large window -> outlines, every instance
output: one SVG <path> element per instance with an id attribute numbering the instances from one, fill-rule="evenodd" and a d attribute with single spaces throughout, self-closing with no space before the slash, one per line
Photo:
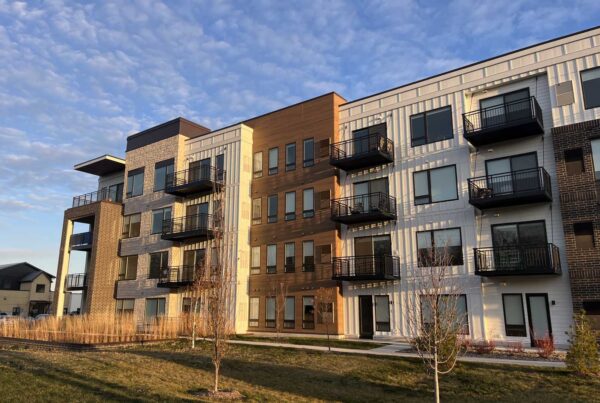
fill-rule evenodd
<path id="1" fill-rule="evenodd" d="M 273 175 L 278 173 L 278 148 L 270 148 L 269 151 L 268 172 L 269 175 Z"/>
<path id="2" fill-rule="evenodd" d="M 577 249 L 593 249 L 595 246 L 594 234 L 593 229 L 593 223 L 591 222 L 574 223 L 573 226 L 575 237 L 575 241 Z"/>
<path id="3" fill-rule="evenodd" d="M 284 270 L 286 273 L 295 272 L 295 244 L 296 243 L 293 242 L 289 243 L 285 243 L 285 253 Z"/>
<path id="4" fill-rule="evenodd" d="M 138 237 L 140 234 L 140 226 L 141 216 L 140 212 L 135 214 L 127 215 L 123 217 L 123 221 L 122 236 L 124 239 L 127 238 Z"/>
<path id="5" fill-rule="evenodd" d="M 126 197 L 128 198 L 138 196 L 143 194 L 144 180 L 144 168 L 140 168 L 128 172 Z"/>
<path id="6" fill-rule="evenodd" d="M 296 209 L 296 195 L 295 191 L 291 191 L 293 192 L 289 192 L 285 193 L 285 219 L 286 221 L 290 220 L 294 220 L 296 217 L 295 211 Z"/>
<path id="7" fill-rule="evenodd" d="M 216 179 L 221 182 L 224 178 L 225 172 L 225 158 L 224 154 L 220 154 L 215 157 L 216 162 Z"/>
<path id="8" fill-rule="evenodd" d="M 530 191 L 539 189 L 541 185 L 538 169 L 537 154 L 534 152 L 502 158 L 486 160 L 487 187 L 493 190 L 493 194 L 498 195 Z"/>
<path id="9" fill-rule="evenodd" d="M 303 142 L 303 166 L 306 167 L 313 166 L 314 164 L 314 140 L 315 139 L 311 138 L 309 139 L 305 139 Z"/>
<path id="10" fill-rule="evenodd" d="M 260 272 L 260 246 L 253 246 L 251 249 L 251 266 L 250 273 L 253 274 L 259 274 Z"/>
<path id="11" fill-rule="evenodd" d="M 566 170 L 568 176 L 572 176 L 580 174 L 586 171 L 585 170 L 583 155 L 583 151 L 582 148 L 577 148 L 575 149 L 565 150 L 564 155 Z"/>
<path id="12" fill-rule="evenodd" d="M 413 172 L 414 188 L 414 201 L 415 205 L 419 205 L 454 200 L 458 199 L 456 172 L 456 167 L 453 165 L 429 170 Z"/>
<path id="13" fill-rule="evenodd" d="M 154 191 L 159 191 L 164 190 L 167 184 L 167 179 L 172 180 L 172 176 L 174 172 L 174 159 L 170 159 L 168 160 L 159 162 L 155 164 L 154 189 Z"/>
<path id="14" fill-rule="evenodd" d="M 290 143 L 292 144 L 287 144 L 285 149 L 286 151 L 286 171 L 290 171 L 295 170 L 296 166 L 296 144 L 294 143 Z"/>
<path id="15" fill-rule="evenodd" d="M 600 107 L 600 68 L 595 68 L 587 70 L 581 72 L 581 77 L 583 94 L 585 109 L 589 109 L 597 107 Z"/>
<path id="16" fill-rule="evenodd" d="M 135 280 L 137 276 L 137 271 L 138 255 L 131 255 L 129 256 L 125 256 L 121 257 L 121 262 L 119 274 L 118 279 L 121 280 Z"/>
<path id="17" fill-rule="evenodd" d="M 600 180 L 600 138 L 596 139 L 591 140 L 591 142 L 592 154 L 596 180 Z"/>
<path id="18" fill-rule="evenodd" d="M 451 265 L 463 265 L 463 254 L 462 247 L 461 232 L 459 228 L 448 229 L 417 232 L 418 266 L 425 267 Z"/>
<path id="19" fill-rule="evenodd" d="M 456 311 L 451 314 L 456 314 L 456 318 L 459 322 L 461 334 L 469 334 L 468 314 L 466 296 L 465 294 L 451 296 L 449 295 L 441 295 L 437 301 L 438 311 L 438 315 L 443 316 L 445 307 Z M 421 308 L 422 322 L 423 326 L 428 327 L 433 325 L 433 307 L 431 306 L 435 300 L 431 297 L 428 296 L 421 299 Z"/>
<path id="20" fill-rule="evenodd" d="M 161 270 L 168 268 L 168 251 L 162 251 L 164 252 L 150 253 L 150 261 L 148 279 L 155 279 L 160 277 Z"/>
<path id="21" fill-rule="evenodd" d="M 305 272 L 312 272 L 315 270 L 314 249 L 314 243 L 311 239 L 311 241 L 302 241 L 302 255 L 303 259 L 302 264 L 302 270 Z"/>
<path id="22" fill-rule="evenodd" d="M 276 326 L 276 298 L 274 297 L 266 297 L 266 318 L 265 327 L 270 328 L 275 328 Z"/>
<path id="23" fill-rule="evenodd" d="M 498 249 L 497 253 L 504 254 L 502 247 L 507 247 L 523 245 L 536 246 L 545 246 L 541 253 L 545 254 L 545 248 L 547 241 L 545 221 L 535 221 L 531 222 L 526 222 L 492 225 L 492 236 L 493 246 Z M 532 256 L 523 256 L 528 259 L 532 257 L 535 252 L 532 251 L 528 253 Z M 518 259 L 517 255 L 511 259 Z M 500 256 L 496 256 L 498 261 Z M 506 254 L 513 253 L 511 252 L 506 252 Z"/>
<path id="24" fill-rule="evenodd" d="M 278 196 L 276 195 L 272 195 L 268 196 L 268 211 L 267 222 L 269 223 L 273 223 L 277 222 L 278 200 Z"/>
<path id="25" fill-rule="evenodd" d="M 252 224 L 261 224 L 262 220 L 262 200 L 261 198 L 257 198 L 252 200 Z"/>
<path id="26" fill-rule="evenodd" d="M 313 187 L 308 189 L 304 189 L 303 192 L 303 217 L 306 218 L 313 217 L 314 215 L 314 191 Z"/>
<path id="27" fill-rule="evenodd" d="M 255 178 L 259 178 L 263 176 L 263 167 L 262 152 L 256 152 L 255 154 L 254 152 L 253 163 L 253 177 Z"/>
<path id="28" fill-rule="evenodd" d="M 314 329 L 315 325 L 314 299 L 314 297 L 310 296 L 305 296 L 302 298 L 303 308 L 303 314 L 302 329 Z"/>
<path id="29" fill-rule="evenodd" d="M 260 301 L 258 297 L 251 297 L 250 299 L 249 314 L 249 327 L 258 327 L 259 325 L 259 307 Z"/>
<path id="30" fill-rule="evenodd" d="M 134 310 L 134 305 L 135 299 L 117 299 L 116 302 L 116 313 L 117 315 L 128 314 L 133 314 Z"/>
<path id="31" fill-rule="evenodd" d="M 277 272 L 277 248 L 276 244 L 269 244 L 271 245 L 267 245 L 267 272 L 268 274 L 272 274 Z"/>
<path id="32" fill-rule="evenodd" d="M 146 318 L 146 322 L 150 322 L 156 318 L 165 315 L 165 298 L 147 298 L 146 301 L 146 312 L 145 310 Z"/>
<path id="33" fill-rule="evenodd" d="M 502 294 L 505 328 L 506 336 L 527 337 L 523 305 L 522 296 L 521 294 Z"/>
<path id="34" fill-rule="evenodd" d="M 153 210 L 152 215 L 152 234 L 162 233 L 163 228 L 163 221 L 167 220 L 171 220 L 171 214 L 172 210 L 171 207 L 161 209 Z"/>
<path id="35" fill-rule="evenodd" d="M 375 298 L 375 313 L 376 329 L 377 331 L 388 332 L 390 331 L 390 317 L 389 300 L 389 296 L 385 295 L 376 295 Z"/>
<path id="36" fill-rule="evenodd" d="M 452 115 L 452 110 L 450 106 L 441 108 L 410 116 L 411 128 L 411 144 L 413 147 L 453 138 Z"/>
<path id="37" fill-rule="evenodd" d="M 291 329 L 295 328 L 295 297 L 285 297 L 284 318 L 284 328 Z"/>

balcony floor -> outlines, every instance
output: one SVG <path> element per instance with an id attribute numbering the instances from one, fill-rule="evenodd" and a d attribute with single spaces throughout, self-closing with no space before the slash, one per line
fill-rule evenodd
<path id="1" fill-rule="evenodd" d="M 379 222 L 392 221 L 397 219 L 395 214 L 378 211 L 379 212 L 361 213 L 352 214 L 344 215 L 331 216 L 332 221 L 337 222 L 348 225 L 374 223 Z"/>
<path id="2" fill-rule="evenodd" d="M 330 164 L 345 171 L 349 171 L 362 169 L 392 163 L 393 159 L 389 154 L 379 150 L 373 150 L 356 156 L 352 156 L 344 158 L 335 158 L 337 159 L 330 158 Z"/>
<path id="3" fill-rule="evenodd" d="M 537 189 L 532 191 L 522 191 L 512 194 L 500 195 L 496 195 L 486 198 L 470 198 L 469 203 L 478 209 L 483 210 L 493 208 L 505 207 L 528 204 L 548 202 L 552 202 L 552 195 L 546 191 Z"/>
<path id="4" fill-rule="evenodd" d="M 194 230 L 179 232 L 169 233 L 161 235 L 161 239 L 165 240 L 178 241 L 180 242 L 185 241 L 205 241 L 214 238 L 214 231 L 207 229 L 197 229 L 199 230 Z"/>
<path id="5" fill-rule="evenodd" d="M 544 129 L 537 119 L 527 119 L 516 122 L 508 123 L 504 125 L 490 128 L 482 129 L 469 133 L 464 134 L 465 139 L 471 144 L 476 147 L 498 142 L 517 139 L 535 135 L 544 134 Z"/>
<path id="6" fill-rule="evenodd" d="M 171 194 L 176 196 L 199 195 L 205 195 L 221 189 L 222 184 L 209 180 L 200 180 L 176 186 L 169 186 L 165 189 L 165 193 Z"/>

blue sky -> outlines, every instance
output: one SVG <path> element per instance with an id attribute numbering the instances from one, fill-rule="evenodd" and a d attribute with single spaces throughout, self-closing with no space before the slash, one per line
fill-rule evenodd
<path id="1" fill-rule="evenodd" d="M 126 136 L 180 115 L 213 129 L 333 90 L 351 100 L 525 46 L 597 25 L 600 20 L 600 2 L 596 0 L 552 1 L 529 0 L 497 1 L 410 1 L 339 2 L 334 0 L 297 2 L 277 1 L 116 1 L 76 3 L 54 1 L 26 3 L 0 0 L 0 195 L 0 264 L 26 260 L 55 274 L 64 208 L 69 207 L 73 196 L 95 190 L 96 177 L 72 171 L 73 164 L 107 153 L 123 157 Z"/>

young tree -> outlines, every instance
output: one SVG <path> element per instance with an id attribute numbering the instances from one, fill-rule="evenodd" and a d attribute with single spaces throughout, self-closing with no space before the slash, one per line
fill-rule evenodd
<path id="1" fill-rule="evenodd" d="M 588 318 L 583 310 L 579 314 L 574 317 L 573 324 L 571 328 L 570 340 L 570 346 L 566 358 L 566 363 L 568 368 L 580 375 L 588 376 L 600 374 L 600 365 L 598 347 L 595 334 L 592 329 Z"/>
<path id="2" fill-rule="evenodd" d="M 286 299 L 288 295 L 288 287 L 287 283 L 281 281 L 278 286 L 274 286 L 274 291 L 276 298 L 276 337 L 279 342 L 280 334 L 283 328 L 285 307 Z"/>
<path id="3" fill-rule="evenodd" d="M 460 335 L 463 331 L 467 319 L 464 315 L 465 311 L 461 309 L 462 297 L 462 288 L 455 276 L 451 274 L 452 256 L 446 246 L 442 248 L 431 248 L 420 255 L 419 259 L 424 267 L 418 267 L 418 272 L 415 276 L 415 285 L 414 300 L 409 304 L 415 308 L 408 313 L 408 322 L 413 338 L 411 342 L 427 369 L 432 371 L 434 376 L 435 398 L 436 403 L 440 401 L 439 377 L 452 371 L 461 352 L 461 345 Z"/>
<path id="4" fill-rule="evenodd" d="M 336 298 L 336 288 L 328 287 L 329 288 L 322 287 L 317 290 L 315 297 L 315 302 L 317 313 L 318 322 L 325 324 L 329 352 L 331 351 L 330 328 L 334 322 L 334 309 Z"/>
<path id="5" fill-rule="evenodd" d="M 197 328 L 201 318 L 201 299 L 207 288 L 208 283 L 206 280 L 206 258 L 201 262 L 197 262 L 193 269 L 193 282 L 190 288 L 191 303 L 190 310 L 187 318 L 191 325 L 191 348 L 195 349 L 198 333 Z"/>

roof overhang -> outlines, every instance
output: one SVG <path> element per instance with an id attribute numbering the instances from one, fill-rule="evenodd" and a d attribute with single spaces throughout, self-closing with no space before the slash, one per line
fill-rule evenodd
<path id="1" fill-rule="evenodd" d="M 102 176 L 121 171 L 125 171 L 125 160 L 120 158 L 109 155 L 105 155 L 76 165 L 74 167 L 75 170 L 99 176 Z"/>

